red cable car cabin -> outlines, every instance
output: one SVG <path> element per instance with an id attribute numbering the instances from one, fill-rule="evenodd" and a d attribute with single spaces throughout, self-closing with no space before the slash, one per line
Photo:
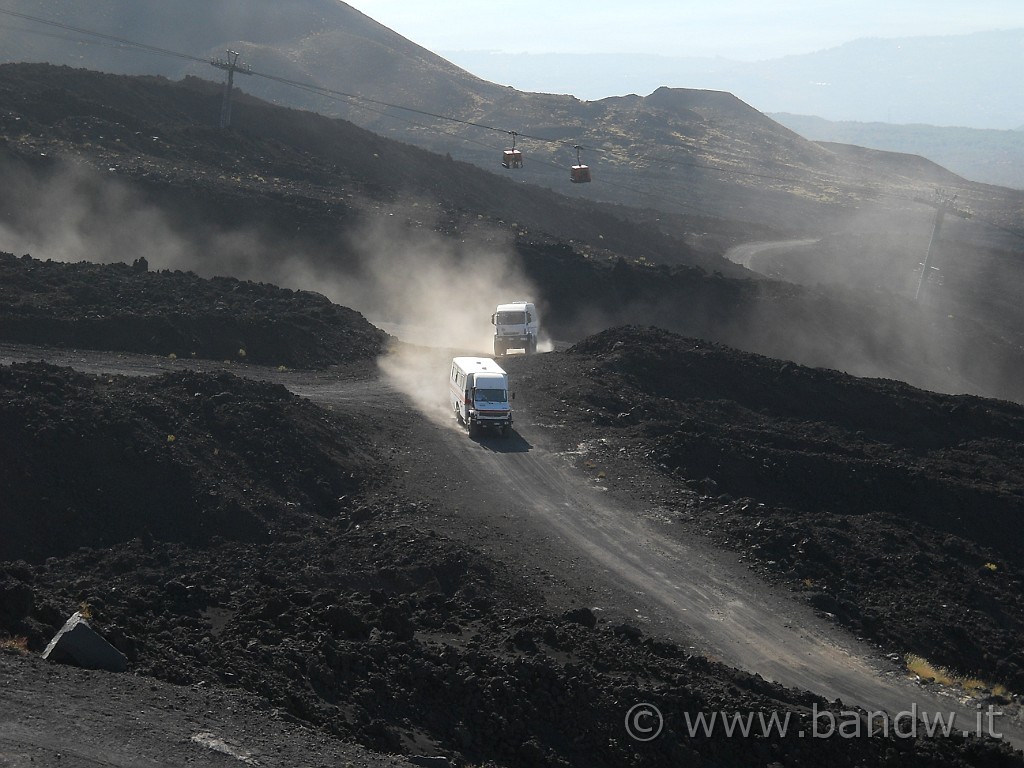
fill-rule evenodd
<path id="1" fill-rule="evenodd" d="M 522 152 L 517 149 L 507 149 L 503 151 L 502 164 L 507 169 L 523 167 L 523 163 Z"/>
<path id="2" fill-rule="evenodd" d="M 589 167 L 583 164 L 580 158 L 580 152 L 582 147 L 578 145 L 573 145 L 577 152 L 577 164 L 571 167 L 570 180 L 574 183 L 587 183 L 591 182 L 591 173 Z"/>
<path id="3" fill-rule="evenodd" d="M 570 180 L 574 183 L 587 183 L 591 182 L 591 173 L 589 167 L 586 165 L 574 165 L 571 167 Z"/>

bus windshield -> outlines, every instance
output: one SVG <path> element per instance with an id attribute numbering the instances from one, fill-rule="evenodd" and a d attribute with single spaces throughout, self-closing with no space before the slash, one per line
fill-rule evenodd
<path id="1" fill-rule="evenodd" d="M 476 388 L 474 397 L 476 402 L 507 402 L 507 390 L 503 389 Z"/>
<path id="2" fill-rule="evenodd" d="M 496 313 L 496 323 L 499 325 L 521 325 L 526 323 L 526 313 L 523 311 L 502 311 Z"/>

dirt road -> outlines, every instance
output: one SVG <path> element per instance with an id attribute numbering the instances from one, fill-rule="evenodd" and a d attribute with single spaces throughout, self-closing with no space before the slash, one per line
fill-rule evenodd
<path id="1" fill-rule="evenodd" d="M 447 467 L 446 503 L 486 525 L 499 556 L 521 553 L 523 564 L 555 575 L 547 583 L 567 580 L 600 607 L 624 616 L 648 634 L 665 637 L 720 661 L 790 687 L 796 687 L 872 711 L 884 710 L 893 716 L 914 710 L 925 714 L 956 712 L 959 730 L 976 729 L 976 707 L 927 689 L 906 678 L 901 668 L 869 645 L 859 642 L 789 595 L 764 583 L 732 554 L 710 548 L 704 541 L 687 539 L 658 508 L 645 506 L 632 494 L 592 482 L 573 467 L 572 457 L 553 448 L 549 427 L 521 412 L 512 438 L 492 436 L 470 439 L 452 418 L 444 428 L 416 432 L 417 454 L 432 457 L 409 468 L 413 482 L 424 488 L 436 486 L 436 465 Z M 1024 733 L 1006 727 L 1006 738 L 1019 747 L 1024 745 Z M 438 370 L 444 370 L 444 353 L 438 353 Z M 439 409 L 431 417 L 445 420 L 449 417 Z"/>
<path id="2" fill-rule="evenodd" d="M 585 576 L 622 610 L 635 605 L 636 624 L 649 634 L 666 635 L 724 663 L 756 673 L 787 686 L 801 688 L 871 710 L 885 710 L 894 715 L 916 706 L 919 712 L 958 711 L 962 723 L 974 724 L 974 709 L 926 691 L 904 678 L 898 668 L 871 648 L 848 637 L 806 607 L 762 583 L 731 555 L 673 535 L 656 509 L 628 508 L 611 493 L 585 484 L 563 456 L 545 450 L 533 424 L 520 426 L 518 444 L 530 444 L 529 450 L 496 450 L 487 439 L 476 442 L 465 439 L 447 447 L 449 455 L 467 475 L 488 479 L 490 498 L 503 501 L 503 514 L 550 542 L 549 548 L 576 563 L 577 577 Z M 1019 733 L 1009 738 L 1024 745 Z"/>
<path id="3" fill-rule="evenodd" d="M 741 265 L 755 272 L 768 275 L 768 272 L 759 268 L 758 263 L 759 259 L 770 253 L 808 247 L 817 243 L 818 239 L 798 239 L 783 241 L 772 241 L 748 243 L 731 248 L 724 255 L 728 260 Z"/>
<path id="4" fill-rule="evenodd" d="M 764 583 L 732 554 L 715 551 L 705 541 L 686 537 L 657 507 L 645 504 L 628 486 L 585 478 L 551 436 L 556 427 L 542 423 L 526 409 L 520 409 L 513 436 L 469 438 L 440 400 L 421 411 L 401 390 L 416 387 L 423 377 L 341 380 L 323 373 L 293 373 L 240 367 L 233 372 L 281 381 L 299 395 L 336 408 L 369 409 L 381 417 L 381 442 L 390 442 L 406 486 L 435 503 L 439 513 L 428 522 L 446 535 L 461 536 L 518 570 L 557 605 L 594 607 L 614 621 L 626 621 L 650 635 L 672 640 L 717 660 L 777 682 L 873 711 L 957 714 L 957 731 L 976 728 L 976 708 L 907 680 L 896 665 L 784 593 Z M 190 363 L 125 355 L 0 348 L 0 364 L 44 356 L 52 362 L 94 372 L 103 371 L 140 375 Z M 446 370 L 448 351 L 420 351 L 418 362 L 438 371 Z M 996 718 L 995 728 L 1018 748 L 1024 747 L 1024 734 Z"/>

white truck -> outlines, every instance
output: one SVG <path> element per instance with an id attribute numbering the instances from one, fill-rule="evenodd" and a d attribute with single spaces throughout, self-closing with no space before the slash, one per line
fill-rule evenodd
<path id="1" fill-rule="evenodd" d="M 457 357 L 452 360 L 449 383 L 450 400 L 458 421 L 467 426 L 472 438 L 481 426 L 495 428 L 504 436 L 508 434 L 513 422 L 511 401 L 515 396 L 509 392 L 509 382 L 507 373 L 491 359 L 476 357 Z"/>
<path id="2" fill-rule="evenodd" d="M 495 326 L 494 343 L 494 353 L 496 357 L 504 356 L 509 349 L 523 349 L 526 354 L 536 353 L 539 328 L 539 321 L 535 305 L 526 301 L 517 301 L 498 305 L 491 317 L 491 322 Z"/>

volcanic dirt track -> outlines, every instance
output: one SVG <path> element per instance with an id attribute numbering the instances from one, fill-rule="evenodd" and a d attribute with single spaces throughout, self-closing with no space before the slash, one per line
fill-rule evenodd
<path id="1" fill-rule="evenodd" d="M 888 709 L 892 714 L 915 707 L 921 712 L 960 711 L 964 722 L 974 725 L 973 712 L 907 681 L 877 650 L 852 640 L 791 597 L 767 586 L 734 558 L 709 548 L 700 538 L 678 535 L 667 508 L 651 502 L 666 491 L 664 479 L 636 467 L 628 477 L 629 460 L 615 461 L 598 477 L 587 470 L 592 454 L 582 442 L 571 452 L 550 435 L 562 431 L 525 406 L 513 438 L 483 437 L 471 441 L 440 406 L 430 420 L 411 410 L 411 404 L 387 378 L 372 377 L 372 370 L 339 377 L 333 375 L 286 374 L 269 369 L 250 369 L 246 373 L 282 381 L 299 394 L 333 410 L 359 414 L 380 426 L 378 447 L 388 444 L 389 474 L 405 487 L 402 494 L 418 497 L 414 527 L 426 526 L 517 569 L 523 583 L 515 589 L 535 596 L 544 594 L 549 610 L 614 628 L 608 637 L 635 642 L 646 634 L 667 638 L 729 664 L 762 673 L 768 679 L 841 699 L 845 706 Z M 198 706 L 220 708 L 224 699 L 235 705 L 222 717 L 184 718 L 192 730 L 189 749 L 214 750 L 240 760 L 267 750 L 266 738 L 251 733 L 253 725 L 232 723 L 233 707 L 246 707 L 238 692 L 187 688 L 175 694 L 155 684 L 135 695 L 158 701 L 152 712 Z M 179 367 L 176 362 L 85 353 L 31 352 L 97 372 L 138 374 Z M 49 743 L 20 722 L 6 734 L 22 750 L 42 740 L 80 758 L 96 747 L 70 753 L 59 728 Z M 521 630 L 512 636 L 512 648 L 536 653 L 537 635 Z M 664 684 L 632 689 L 637 702 L 661 697 Z M 288 722 L 266 715 L 275 726 L 296 731 L 289 739 L 309 739 L 308 732 Z M 345 754 L 343 745 L 304 747 L 306 755 Z M 151 754 L 151 746 L 125 752 L 126 762 L 98 760 L 96 764 L 133 764 L 127 757 Z M 98 707 L 116 706 L 118 693 L 100 693 Z M 529 376 L 534 360 L 509 361 Z M 142 745 L 157 739 L 143 727 L 136 737 Z M 434 355 L 442 371 L 448 356 L 443 351 Z M 89 743 L 90 736 L 74 731 L 73 740 Z M 45 682 L 53 673 L 33 668 Z"/>
<path id="2" fill-rule="evenodd" d="M 245 324 L 194 323 L 196 311 L 157 325 L 171 341 L 234 354 L 230 361 L 10 346 L 0 351 L 0 413 L 5 534 L 0 572 L 0 629 L 5 631 L 0 756 L 13 765 L 56 762 L 58 752 L 86 764 L 402 764 L 382 753 L 447 757 L 457 763 L 496 765 L 772 765 L 1020 765 L 1003 744 L 961 737 L 976 725 L 976 704 L 1002 712 L 991 725 L 1019 746 L 1021 588 L 1019 451 L 1024 409 L 1008 403 L 939 395 L 770 360 L 647 328 L 620 328 L 583 340 L 565 352 L 503 359 L 515 382 L 517 419 L 513 436 L 469 438 L 444 406 L 444 379 L 452 352 L 388 345 L 362 319 L 324 305 L 321 297 L 226 280 L 212 287 L 246 305 L 248 292 L 295 307 L 274 330 L 281 338 L 317 338 L 321 370 L 252 366 Z M 82 610 L 129 661 L 128 676 L 55 667 L 35 656 L 74 610 Z M 853 709 L 961 714 L 951 738 L 869 737 Z M 687 734 L 688 718 L 718 712 L 793 714 L 792 731 L 747 738 Z M 911 680 L 899 660 L 907 650 L 989 681 L 973 692 Z M 629 737 L 625 713 L 645 702 L 664 714 L 664 731 L 650 743 Z M 62 272 L 52 266 L 11 281 L 28 295 L 52 294 Z M 187 274 L 135 272 L 136 280 L 182 281 L 181 298 L 211 289 Z M 155 321 L 122 316 L 121 338 L 152 338 Z M 846 726 L 844 737 L 808 738 L 826 710 Z"/>
<path id="3" fill-rule="evenodd" d="M 864 643 L 855 642 L 803 605 L 765 584 L 735 557 L 709 547 L 705 540 L 680 534 L 673 509 L 699 495 L 672 485 L 637 463 L 629 448 L 601 438 L 567 443 L 559 425 L 545 424 L 541 414 L 525 410 L 510 441 L 497 436 L 464 439 L 458 426 L 442 431 L 443 438 L 416 433 L 414 454 L 430 455 L 432 461 L 415 461 L 403 471 L 411 486 L 427 493 L 448 477 L 437 502 L 479 522 L 491 535 L 477 542 L 508 562 L 518 553 L 530 553 L 529 562 L 541 571 L 540 579 L 571 584 L 583 602 L 606 607 L 646 631 L 667 636 L 733 666 L 760 673 L 768 679 L 864 707 L 900 711 L 916 701 L 922 710 L 939 705 L 939 700 L 897 680 L 900 670 Z M 508 366 L 526 378 L 538 367 L 523 359 Z M 445 368 L 446 356 L 439 353 L 436 367 Z M 446 470 L 438 473 L 435 457 Z"/>

